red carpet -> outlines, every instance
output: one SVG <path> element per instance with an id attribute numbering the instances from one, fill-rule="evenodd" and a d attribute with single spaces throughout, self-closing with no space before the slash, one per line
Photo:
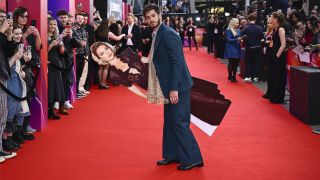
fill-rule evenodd
<path id="1" fill-rule="evenodd" d="M 189 179 L 248 180 L 280 180 L 284 179 L 297 180 L 305 179 L 310 180 L 319 179 L 320 175 L 319 167 L 320 157 L 320 136 L 311 133 L 310 127 L 302 123 L 291 115 L 280 105 L 274 105 L 261 98 L 262 92 L 253 86 L 242 82 L 235 84 L 227 83 L 226 66 L 208 55 L 202 48 L 199 52 L 186 50 L 185 53 L 192 75 L 201 78 L 218 83 L 222 93 L 231 100 L 232 104 L 224 120 L 215 132 L 211 138 L 206 135 L 196 127 L 192 125 L 192 129 L 199 143 L 205 162 L 205 167 L 186 172 L 177 171 L 175 165 L 163 167 L 157 167 L 154 162 L 161 158 L 161 147 L 163 116 L 163 107 L 147 104 L 145 100 L 132 93 L 124 87 L 113 87 L 108 90 L 99 90 L 93 89 L 87 98 L 76 103 L 76 109 L 70 111 L 71 115 L 63 117 L 61 121 L 49 121 L 48 126 L 44 131 L 36 134 L 36 141 L 26 143 L 18 153 L 17 157 L 0 165 L 0 180 L 65 180 L 69 179 L 102 180 L 134 179 L 141 180 L 180 179 L 185 180 Z"/>

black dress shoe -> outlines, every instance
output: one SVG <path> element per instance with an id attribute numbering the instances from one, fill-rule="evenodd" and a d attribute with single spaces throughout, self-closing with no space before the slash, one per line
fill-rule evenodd
<path id="1" fill-rule="evenodd" d="M 159 160 L 157 161 L 157 165 L 167 165 L 176 163 L 180 163 L 179 159 L 162 159 L 164 160 Z"/>
<path id="2" fill-rule="evenodd" d="M 265 99 L 269 99 L 270 98 L 268 94 L 264 94 L 262 97 Z"/>
<path id="3" fill-rule="evenodd" d="M 231 82 L 239 82 L 235 79 L 237 78 L 233 78 L 232 77 Z"/>
<path id="4" fill-rule="evenodd" d="M 196 167 L 199 168 L 204 166 L 204 163 L 203 162 L 199 162 L 194 164 L 188 165 L 186 165 L 182 164 L 178 166 L 177 167 L 178 170 L 189 170 Z"/>

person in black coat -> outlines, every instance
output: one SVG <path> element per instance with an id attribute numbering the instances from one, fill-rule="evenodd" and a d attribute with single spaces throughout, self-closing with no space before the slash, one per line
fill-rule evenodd
<path id="1" fill-rule="evenodd" d="M 62 59 L 65 51 L 63 43 L 63 40 L 58 37 L 57 26 L 57 21 L 52 18 L 48 18 L 48 119 L 60 119 L 60 116 L 56 115 L 54 111 L 54 104 L 55 102 L 59 102 L 61 104 L 60 109 L 60 113 L 65 115 L 69 114 L 67 112 L 62 110 L 62 104 L 64 104 L 65 100 L 64 88 L 62 76 L 63 66 Z"/>
<path id="2" fill-rule="evenodd" d="M 142 56 L 147 57 L 148 57 L 151 47 L 152 39 L 152 29 L 146 24 L 144 22 L 141 28 L 141 42 L 142 40 L 141 46 Z"/>
<path id="3" fill-rule="evenodd" d="M 250 14 L 248 18 L 249 20 L 249 24 L 244 28 L 242 32 L 242 36 L 244 37 L 245 43 L 245 54 L 246 70 L 245 81 L 252 81 L 257 82 L 260 77 L 261 65 L 261 56 L 262 52 L 261 41 L 263 38 L 263 32 L 261 27 L 255 24 L 257 16 Z"/>
<path id="4" fill-rule="evenodd" d="M 77 40 L 77 39 L 73 37 L 73 32 L 72 27 L 68 22 L 68 12 L 65 10 L 60 10 L 57 12 L 58 20 L 58 25 L 60 36 L 62 37 L 65 50 L 63 61 L 63 66 L 65 70 L 62 71 L 62 77 L 64 86 L 64 90 L 65 98 L 64 106 L 69 109 L 73 108 L 73 107 L 70 103 L 70 98 L 71 86 L 73 83 L 73 78 L 74 54 L 73 49 L 76 48 L 81 47 L 81 42 Z"/>
<path id="5" fill-rule="evenodd" d="M 224 35 L 223 35 L 225 27 L 224 26 L 224 22 L 222 18 L 215 17 L 214 20 L 214 30 L 213 34 L 214 44 L 214 48 L 216 52 L 215 55 L 218 58 L 223 58 L 224 56 L 225 41 L 223 39 Z"/>
<path id="6" fill-rule="evenodd" d="M 127 16 L 127 25 L 123 27 L 121 34 L 125 34 L 127 38 L 123 40 L 122 45 L 121 51 L 127 48 L 128 47 L 132 49 L 133 51 L 137 53 L 141 40 L 141 30 L 139 26 L 135 24 L 134 23 L 135 16 L 133 14 L 129 13 Z"/>
<path id="7" fill-rule="evenodd" d="M 89 53 L 88 60 L 88 73 L 84 87 L 87 90 L 89 90 L 93 80 L 93 77 L 97 77 L 98 71 L 97 64 L 92 60 L 91 53 Z M 84 27 L 86 30 L 88 34 L 88 42 L 90 48 L 95 41 L 95 34 L 94 27 L 88 23 L 88 13 L 84 12 Z"/>
<path id="8" fill-rule="evenodd" d="M 5 86 L 6 88 L 6 83 L 4 82 L 10 78 L 10 69 L 9 62 L 5 55 L 5 51 L 4 50 L 8 42 L 7 39 L 6 33 L 12 24 L 12 20 L 8 19 L 6 21 L 6 14 L 4 10 L 0 9 L 0 81 L 1 85 Z M 8 99 L 6 92 L 0 86 L 0 124 L 6 124 L 7 116 L 8 112 L 7 97 Z M 2 138 L 0 141 L 0 162 L 6 161 L 4 157 L 8 157 L 11 156 L 13 157 L 17 154 L 10 152 L 4 152 L 3 149 Z M 4 131 L 4 126 L 0 127 L 0 134 L 2 135 Z"/>
<path id="9" fill-rule="evenodd" d="M 215 25 L 214 24 L 214 16 L 210 16 L 209 19 L 209 20 L 206 26 L 206 35 L 208 44 L 207 51 L 209 53 L 213 52 L 213 34 Z"/>

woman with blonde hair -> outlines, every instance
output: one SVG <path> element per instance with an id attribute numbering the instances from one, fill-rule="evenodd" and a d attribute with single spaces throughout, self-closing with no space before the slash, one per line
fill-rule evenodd
<path id="1" fill-rule="evenodd" d="M 241 54 L 240 40 L 241 40 L 240 34 L 240 30 L 238 28 L 239 24 L 239 20 L 237 18 L 233 18 L 230 22 L 225 34 L 226 34 L 226 46 L 224 56 L 227 59 L 229 59 L 228 68 L 228 80 L 232 82 L 238 82 L 236 79 L 236 74 L 238 65 L 240 60 Z"/>
<path id="2" fill-rule="evenodd" d="M 63 69 L 63 60 L 62 56 L 65 52 L 64 45 L 62 39 L 58 35 L 59 33 L 56 19 L 48 18 L 48 118 L 57 120 L 61 117 L 57 115 L 54 110 L 54 102 L 58 102 L 63 105 L 65 101 L 64 86 L 61 73 Z M 68 115 L 68 113 L 64 107 L 60 106 L 59 114 Z"/>
<path id="3" fill-rule="evenodd" d="M 264 69 L 263 69 L 266 73 L 267 86 L 267 90 L 265 94 L 262 97 L 266 99 L 268 99 L 270 95 L 271 91 L 270 87 L 270 79 L 271 75 L 269 74 L 270 72 L 271 61 L 270 60 L 270 44 L 272 40 L 273 32 L 273 31 L 275 27 L 272 22 L 271 17 L 267 19 L 267 28 L 263 41 L 263 57 L 265 60 L 265 62 Z"/>

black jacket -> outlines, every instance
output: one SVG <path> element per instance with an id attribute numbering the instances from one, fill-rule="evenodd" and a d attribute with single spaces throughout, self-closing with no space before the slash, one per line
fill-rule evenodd
<path id="1" fill-rule="evenodd" d="M 0 34 L 0 80 L 3 81 L 7 80 L 10 76 L 10 70 L 9 61 L 7 57 L 5 55 L 4 50 L 7 43 L 7 38 L 5 34 L 1 33 Z"/>
<path id="2" fill-rule="evenodd" d="M 252 48 L 253 47 L 261 47 L 261 40 L 262 40 L 264 36 L 262 28 L 259 26 L 258 25 L 249 23 L 243 30 L 242 33 L 242 35 L 246 35 L 247 37 L 245 41 L 246 41 L 246 47 Z"/>
<path id="3" fill-rule="evenodd" d="M 140 27 L 135 24 L 134 23 L 131 34 L 134 36 L 131 39 L 133 43 L 134 48 L 137 49 L 139 48 L 141 39 L 141 31 Z M 127 25 L 123 27 L 121 34 L 125 34 L 128 35 L 128 29 L 129 29 L 128 25 Z M 127 39 L 124 39 L 122 43 L 125 45 L 127 44 Z"/>

